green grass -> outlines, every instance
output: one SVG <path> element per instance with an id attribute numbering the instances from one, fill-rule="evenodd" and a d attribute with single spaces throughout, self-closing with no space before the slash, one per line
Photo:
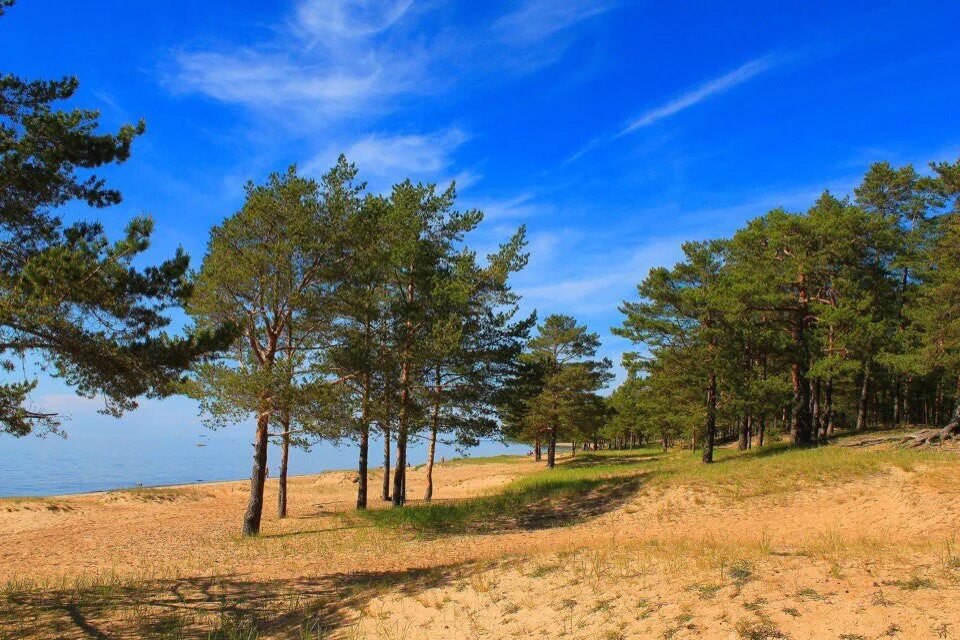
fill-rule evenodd
<path id="1" fill-rule="evenodd" d="M 829 445 L 807 448 L 797 448 L 778 443 L 742 452 L 728 448 L 716 449 L 715 464 L 701 464 L 700 452 L 682 451 L 664 452 L 658 448 L 589 452 L 566 458 L 553 470 L 544 469 L 509 484 L 496 494 L 458 501 L 413 504 L 400 509 L 371 510 L 358 515 L 375 526 L 407 529 L 428 535 L 563 525 L 603 513 L 605 500 L 613 506 L 624 497 L 617 493 L 618 488 L 636 489 L 642 484 L 652 487 L 687 487 L 720 495 L 733 500 L 800 490 L 807 487 L 851 480 L 890 471 L 895 468 L 909 472 L 919 468 L 930 469 L 957 463 L 956 453 L 933 450 L 867 449 Z M 480 464 L 520 459 L 514 455 L 458 460 L 457 464 Z"/>
<path id="2" fill-rule="evenodd" d="M 726 448 L 716 450 L 715 464 L 705 465 L 700 462 L 698 453 L 678 452 L 666 456 L 651 478 L 651 484 L 666 486 L 686 486 L 697 489 L 712 490 L 734 498 L 743 498 L 794 491 L 811 486 L 844 481 L 890 471 L 892 467 L 911 472 L 920 467 L 929 468 L 958 461 L 955 453 L 935 450 L 865 449 L 828 445 L 809 448 L 796 448 L 779 443 L 742 452 Z"/>
<path id="3" fill-rule="evenodd" d="M 518 463 L 525 460 L 527 456 L 521 455 L 502 454 L 502 455 L 455 458 L 442 463 L 448 465 L 478 465 L 491 464 Z"/>
<path id="4" fill-rule="evenodd" d="M 549 521 L 562 524 L 581 517 L 584 512 L 583 507 L 564 505 L 567 500 L 589 496 L 600 502 L 611 496 L 605 494 L 604 489 L 614 489 L 649 468 L 652 450 L 585 453 L 551 470 L 544 470 L 509 483 L 501 492 L 468 500 L 409 505 L 401 509 L 385 509 L 362 512 L 358 515 L 376 526 L 404 528 L 427 534 L 458 533 L 479 529 L 515 528 L 519 526 L 534 528 Z"/>

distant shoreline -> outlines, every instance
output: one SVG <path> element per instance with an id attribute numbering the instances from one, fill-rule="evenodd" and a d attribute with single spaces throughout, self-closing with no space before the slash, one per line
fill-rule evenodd
<path id="1" fill-rule="evenodd" d="M 43 500 L 57 498 L 65 499 L 75 497 L 153 489 L 169 489 L 188 488 L 201 486 L 231 484 L 249 481 L 249 477 L 243 478 L 208 480 L 199 480 L 192 482 L 182 482 L 126 486 L 107 489 L 94 489 L 87 491 L 34 495 L 30 494 L 20 495 L 0 496 L 0 502 L 9 501 Z M 288 479 L 297 479 L 318 477 L 329 474 L 355 473 L 355 469 L 330 469 L 312 473 L 294 474 L 288 474 Z M 449 464 L 460 461 L 489 457 L 507 457 L 526 458 L 528 454 L 513 454 L 505 453 L 494 456 L 467 456 L 449 459 L 442 462 L 438 460 L 436 464 Z M 369 467 L 369 472 L 382 471 L 383 466 Z M 277 481 L 277 476 L 269 476 L 267 482 L 273 482 Z M 413 469 L 424 465 L 410 465 Z"/>

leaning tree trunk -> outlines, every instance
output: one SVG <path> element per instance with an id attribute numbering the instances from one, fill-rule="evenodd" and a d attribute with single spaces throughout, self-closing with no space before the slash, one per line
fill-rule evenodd
<path id="1" fill-rule="evenodd" d="M 264 489 L 267 467 L 268 432 L 270 409 L 265 403 L 261 403 L 260 411 L 258 416 L 254 447 L 253 465 L 251 477 L 250 494 L 247 509 L 244 516 L 242 532 L 243 536 L 253 536 L 259 534 L 263 507 Z"/>
<path id="2" fill-rule="evenodd" d="M 863 369 L 863 377 L 860 396 L 858 406 L 858 410 L 857 419 L 855 427 L 855 431 L 862 431 L 866 425 L 867 401 L 868 397 L 869 377 L 869 360 L 864 360 Z"/>
<path id="3" fill-rule="evenodd" d="M 555 425 L 550 427 L 547 457 L 547 467 L 551 469 L 555 466 L 557 435 L 557 428 Z"/>
<path id="4" fill-rule="evenodd" d="M 709 378 L 707 401 L 707 414 L 705 430 L 705 437 L 703 449 L 702 460 L 705 463 L 712 463 L 713 461 L 715 440 L 716 436 L 716 410 L 717 406 L 716 393 L 717 389 L 716 374 L 711 372 Z"/>
<path id="5" fill-rule="evenodd" d="M 290 420 L 289 409 L 285 409 L 281 419 L 283 428 L 281 446 L 281 459 L 278 483 L 278 517 L 282 519 L 287 516 L 287 487 L 288 465 L 290 441 Z"/>

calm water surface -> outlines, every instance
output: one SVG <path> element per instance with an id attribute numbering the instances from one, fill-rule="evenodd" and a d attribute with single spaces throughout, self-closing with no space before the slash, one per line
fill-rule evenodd
<path id="1" fill-rule="evenodd" d="M 177 427 L 147 428 L 136 425 L 125 425 L 123 418 L 108 426 L 96 425 L 87 428 L 75 422 L 67 425 L 69 432 L 67 440 L 56 437 L 16 439 L 0 435 L 0 496 L 32 496 L 77 493 L 138 486 L 152 486 L 241 479 L 249 477 L 252 460 L 253 425 L 239 425 L 215 431 L 196 425 Z M 292 475 L 316 473 L 325 470 L 354 468 L 357 456 L 357 445 L 322 443 L 307 451 L 291 450 L 290 471 Z M 526 453 L 530 448 L 523 445 L 506 445 L 491 441 L 469 450 L 466 454 L 473 456 L 506 453 Z M 411 464 L 418 464 L 426 461 L 426 447 L 417 441 L 409 453 Z M 371 446 L 371 466 L 382 465 L 382 441 L 372 441 Z M 280 450 L 272 445 L 269 455 L 270 476 L 276 476 Z M 438 445 L 438 457 L 452 458 L 460 456 L 452 446 Z"/>

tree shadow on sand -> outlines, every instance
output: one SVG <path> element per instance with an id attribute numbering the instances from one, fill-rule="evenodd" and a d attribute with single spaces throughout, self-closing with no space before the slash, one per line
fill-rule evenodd
<path id="1" fill-rule="evenodd" d="M 231 575 L 131 582 L 107 581 L 69 587 L 42 588 L 25 585 L 0 592 L 0 636 L 3 640 L 53 638 L 68 640 L 160 639 L 253 640 L 262 636 L 297 639 L 327 637 L 336 630 L 353 623 L 356 612 L 374 598 L 387 592 L 411 595 L 456 581 L 476 569 L 471 565 L 450 565 L 436 568 L 386 572 L 354 572 L 311 578 L 257 580 L 238 575 Z"/>

